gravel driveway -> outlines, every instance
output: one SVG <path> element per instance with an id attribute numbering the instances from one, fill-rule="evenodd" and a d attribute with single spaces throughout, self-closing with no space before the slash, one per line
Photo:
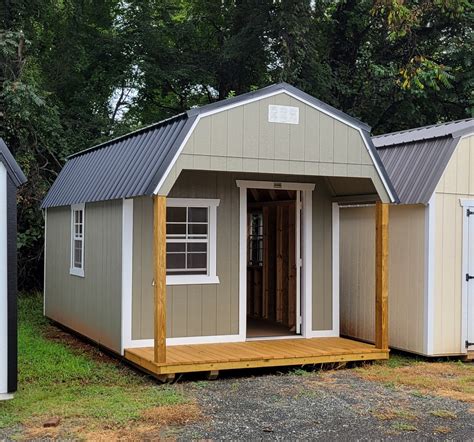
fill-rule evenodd
<path id="1" fill-rule="evenodd" d="M 474 440 L 474 416 L 470 404 L 446 398 L 422 395 L 409 389 L 397 388 L 361 379 L 352 369 L 328 372 L 308 372 L 298 370 L 284 374 L 270 374 L 254 377 L 230 377 L 214 381 L 185 383 L 182 388 L 195 397 L 205 416 L 200 422 L 188 424 L 185 428 L 170 430 L 167 435 L 185 440 L 194 439 L 277 439 L 330 439 L 409 439 Z"/>

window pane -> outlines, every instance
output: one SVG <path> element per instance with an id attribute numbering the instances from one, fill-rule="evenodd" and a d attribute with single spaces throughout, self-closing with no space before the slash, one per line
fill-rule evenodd
<path id="1" fill-rule="evenodd" d="M 167 254 L 167 268 L 168 270 L 177 269 L 184 269 L 185 267 L 185 256 L 187 256 L 183 253 L 184 254 Z"/>
<path id="2" fill-rule="evenodd" d="M 167 236 L 168 235 L 180 235 L 185 236 L 186 234 L 186 224 L 167 224 L 166 229 Z"/>
<path id="3" fill-rule="evenodd" d="M 188 242 L 187 247 L 188 252 L 207 252 L 207 243 L 189 243 Z"/>
<path id="4" fill-rule="evenodd" d="M 207 222 L 208 220 L 208 209 L 206 208 L 191 207 L 187 210 L 189 210 L 188 215 L 188 221 L 191 222 Z"/>
<path id="5" fill-rule="evenodd" d="M 74 243 L 74 267 L 81 268 L 82 268 L 82 241 L 75 240 Z"/>
<path id="6" fill-rule="evenodd" d="M 167 222 L 186 222 L 186 207 L 167 207 L 166 212 L 166 218 Z"/>
<path id="7" fill-rule="evenodd" d="M 184 243 L 167 243 L 167 252 L 180 252 L 184 253 L 185 252 L 186 244 Z"/>
<path id="8" fill-rule="evenodd" d="M 190 269 L 206 269 L 207 267 L 207 254 L 205 253 L 193 253 L 187 255 L 187 267 Z"/>
<path id="9" fill-rule="evenodd" d="M 207 228 L 208 228 L 207 224 L 188 224 L 188 235 L 207 235 Z"/>

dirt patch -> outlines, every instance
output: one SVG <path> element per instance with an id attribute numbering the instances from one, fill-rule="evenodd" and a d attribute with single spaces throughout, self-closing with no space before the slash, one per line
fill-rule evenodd
<path id="1" fill-rule="evenodd" d="M 91 420 L 81 419 L 67 419 L 55 428 L 43 428 L 44 419 L 37 418 L 29 422 L 28 426 L 24 430 L 22 436 L 25 440 L 40 439 L 81 439 L 90 441 L 103 440 L 118 440 L 122 441 L 163 439 L 164 430 L 169 431 L 171 427 L 188 425 L 203 419 L 202 413 L 198 405 L 193 403 L 168 406 L 156 407 L 146 410 L 139 419 L 121 427 L 100 427 Z"/>
<path id="2" fill-rule="evenodd" d="M 374 381 L 381 382 L 388 386 L 397 387 L 397 386 L 408 387 L 416 390 L 420 394 L 432 394 L 450 398 L 470 403 L 474 403 L 474 364 L 470 363 L 452 362 L 418 362 L 407 365 L 398 367 L 391 367 L 387 364 L 379 364 L 367 365 L 356 370 L 357 374 L 364 379 Z"/>
<path id="3" fill-rule="evenodd" d="M 113 363 L 119 366 L 120 361 L 116 358 L 108 354 L 97 346 L 77 336 L 72 332 L 70 333 L 65 330 L 52 323 L 44 330 L 44 337 L 49 340 L 55 342 L 65 345 L 75 354 L 84 355 L 93 360 L 99 362 L 104 362 Z"/>

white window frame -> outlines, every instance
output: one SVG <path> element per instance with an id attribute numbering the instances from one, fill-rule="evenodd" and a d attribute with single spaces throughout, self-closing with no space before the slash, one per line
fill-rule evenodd
<path id="1" fill-rule="evenodd" d="M 205 284 L 219 284 L 219 279 L 216 272 L 216 261 L 217 239 L 216 231 L 217 229 L 217 208 L 220 203 L 220 199 L 199 199 L 177 198 L 167 198 L 167 207 L 191 207 L 208 208 L 208 271 L 207 275 L 166 275 L 166 285 L 182 285 Z"/>
<path id="2" fill-rule="evenodd" d="M 85 237 L 85 204 L 76 204 L 71 206 L 71 239 L 70 244 L 71 244 L 70 267 L 70 274 L 76 276 L 80 277 L 84 277 L 84 259 Z M 81 254 L 81 267 L 76 267 L 74 260 L 74 242 L 79 239 L 82 243 Z M 80 238 L 75 236 L 75 223 L 74 214 L 78 211 L 82 211 L 82 237 Z"/>

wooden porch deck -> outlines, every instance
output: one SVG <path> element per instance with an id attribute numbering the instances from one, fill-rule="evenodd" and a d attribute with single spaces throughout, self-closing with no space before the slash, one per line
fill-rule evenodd
<path id="1" fill-rule="evenodd" d="M 300 366 L 310 364 L 388 359 L 389 350 L 381 350 L 372 345 L 343 338 L 314 338 L 310 339 L 293 339 L 263 340 L 234 343 L 211 344 L 168 346 L 167 351 L 166 362 L 154 363 L 154 351 L 153 347 L 125 349 L 125 358 L 134 364 L 159 377 L 181 373 L 198 372 L 215 372 L 221 370 L 266 367 L 289 366 Z"/>

